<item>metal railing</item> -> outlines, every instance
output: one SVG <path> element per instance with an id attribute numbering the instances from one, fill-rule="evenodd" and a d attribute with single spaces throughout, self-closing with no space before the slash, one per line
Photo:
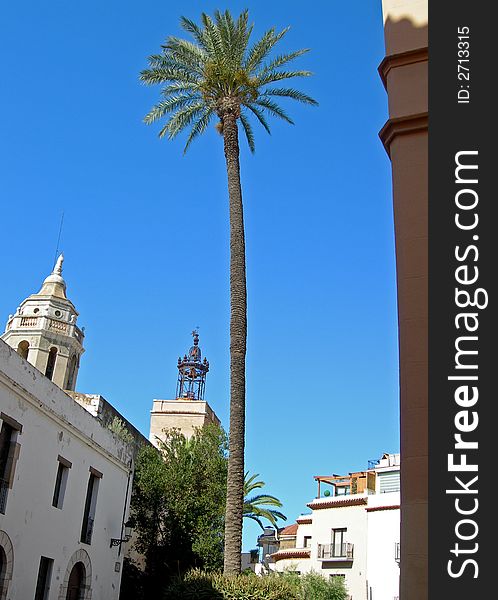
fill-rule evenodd
<path id="1" fill-rule="evenodd" d="M 318 559 L 325 560 L 336 559 L 349 560 L 353 560 L 354 554 L 354 545 L 350 543 L 344 543 L 340 544 L 318 544 Z"/>
<path id="2" fill-rule="evenodd" d="M 2 479 L 0 479 L 0 512 L 1 514 L 5 514 L 7 500 L 8 492 L 8 482 Z"/>
<path id="3" fill-rule="evenodd" d="M 394 555 L 395 561 L 399 563 L 400 561 L 400 542 L 396 542 L 395 545 Z"/>

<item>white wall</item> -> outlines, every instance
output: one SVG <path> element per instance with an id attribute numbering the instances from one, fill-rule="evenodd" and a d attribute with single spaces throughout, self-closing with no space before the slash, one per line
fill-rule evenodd
<path id="1" fill-rule="evenodd" d="M 399 492 L 376 495 L 369 498 L 368 523 L 368 547 L 367 552 L 368 556 L 367 575 L 369 592 L 372 591 L 369 600 L 390 600 L 399 595 L 399 567 L 395 559 L 395 543 L 400 541 L 400 496 Z M 370 510 L 374 508 L 381 510 Z"/>
<path id="2" fill-rule="evenodd" d="M 363 599 L 365 594 L 365 588 L 367 561 L 367 520 L 366 505 L 345 506 L 313 510 L 311 568 L 327 577 L 334 574 L 345 575 L 345 583 L 350 595 L 356 600 Z M 332 529 L 346 528 L 345 541 L 354 545 L 354 557 L 352 562 L 338 562 L 318 560 L 318 544 L 331 544 Z M 363 495 L 354 495 L 345 499 L 363 497 Z M 338 503 L 346 498 L 340 497 Z"/>
<path id="3" fill-rule="evenodd" d="M 22 432 L 19 436 L 20 452 L 15 471 L 13 486 L 9 491 L 5 515 L 0 514 L 0 530 L 10 538 L 13 548 L 13 574 L 7 597 L 11 600 L 30 600 L 34 597 L 40 557 L 45 556 L 54 560 L 49 600 L 59 600 L 69 565 L 77 559 L 91 562 L 91 587 L 84 600 L 113 600 L 118 598 L 121 574 L 122 555 L 118 557 L 118 547 L 110 548 L 110 539 L 120 537 L 124 505 L 129 473 L 130 454 L 126 445 L 101 426 L 100 423 L 0 339 L 0 411 L 22 424 Z M 90 545 L 79 542 L 90 466 L 104 474 L 99 484 L 93 535 Z M 58 464 L 58 454 L 71 463 L 63 507 L 59 509 L 51 506 Z"/>

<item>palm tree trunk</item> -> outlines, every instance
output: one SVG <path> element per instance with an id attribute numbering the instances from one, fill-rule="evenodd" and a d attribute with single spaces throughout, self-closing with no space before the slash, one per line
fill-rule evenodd
<path id="1" fill-rule="evenodd" d="M 230 411 L 229 450 L 225 529 L 224 574 L 240 573 L 241 567 L 244 465 L 245 427 L 245 365 L 247 322 L 245 247 L 242 196 L 240 178 L 238 131 L 236 116 L 232 111 L 224 115 L 223 124 L 224 149 L 227 167 L 230 215 Z"/>

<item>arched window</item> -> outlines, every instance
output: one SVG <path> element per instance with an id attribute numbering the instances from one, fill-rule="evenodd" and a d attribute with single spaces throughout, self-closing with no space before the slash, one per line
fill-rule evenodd
<path id="1" fill-rule="evenodd" d="M 19 343 L 19 344 L 17 348 L 17 352 L 22 358 L 26 359 L 28 358 L 29 348 L 29 342 L 25 340 L 24 340 Z"/>
<path id="2" fill-rule="evenodd" d="M 49 355 L 46 368 L 45 375 L 51 380 L 52 380 L 55 368 L 56 359 L 58 350 L 54 347 L 52 347 L 49 352 Z"/>
<path id="3" fill-rule="evenodd" d="M 75 386 L 75 378 L 77 366 L 77 355 L 73 355 L 69 362 L 66 389 L 73 391 Z"/>

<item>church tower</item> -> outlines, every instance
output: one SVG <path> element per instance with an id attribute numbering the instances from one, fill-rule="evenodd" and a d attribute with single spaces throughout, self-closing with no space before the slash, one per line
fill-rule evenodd
<path id="1" fill-rule="evenodd" d="M 195 329 L 192 333 L 193 343 L 186 355 L 179 357 L 177 362 L 178 375 L 175 400 L 154 400 L 151 415 L 149 441 L 157 446 L 158 440 L 165 440 L 164 430 L 173 428 L 177 429 L 188 438 L 192 436 L 196 428 L 200 428 L 209 423 L 220 423 L 219 419 L 204 398 L 206 376 L 209 370 L 209 363 L 206 358 L 202 359 L 198 333 Z"/>
<path id="2" fill-rule="evenodd" d="M 75 389 L 81 354 L 84 352 L 83 344 L 84 334 L 76 324 L 78 313 L 70 300 L 66 297 L 66 284 L 62 276 L 63 255 L 61 253 L 51 274 L 45 279 L 39 292 L 30 296 L 21 303 L 14 315 L 9 315 L 6 329 L 1 338 L 24 358 L 62 389 L 71 391 Z"/>

